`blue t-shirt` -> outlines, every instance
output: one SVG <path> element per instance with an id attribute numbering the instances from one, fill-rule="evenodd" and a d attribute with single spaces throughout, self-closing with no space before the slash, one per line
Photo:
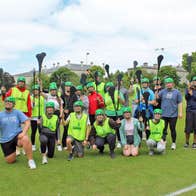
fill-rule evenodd
<path id="1" fill-rule="evenodd" d="M 15 109 L 11 112 L 5 112 L 7 111 L 0 112 L 0 143 L 5 143 L 10 141 L 11 140 L 22 131 L 21 124 L 22 123 L 23 123 L 28 119 L 26 115 L 25 117 L 25 114 L 18 110 L 15 110 Z"/>
<path id="2" fill-rule="evenodd" d="M 158 95 L 161 100 L 161 108 L 163 112 L 162 115 L 164 117 L 177 117 L 178 115 L 178 104 L 182 102 L 182 96 L 180 92 L 176 89 L 164 89 L 160 91 Z"/>

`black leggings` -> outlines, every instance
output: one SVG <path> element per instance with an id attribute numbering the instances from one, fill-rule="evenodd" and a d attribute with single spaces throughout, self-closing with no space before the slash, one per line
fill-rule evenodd
<path id="1" fill-rule="evenodd" d="M 55 138 L 56 138 L 55 134 L 52 134 L 40 133 L 46 136 L 47 138 L 47 144 L 41 142 L 41 153 L 45 153 L 46 151 L 46 146 L 48 150 L 47 153 L 48 158 L 53 158 L 55 149 Z"/>
<path id="2" fill-rule="evenodd" d="M 167 134 L 167 133 L 168 123 L 171 131 L 172 142 L 175 143 L 176 139 L 176 129 L 177 117 L 162 117 L 165 122 L 165 124 L 164 133 Z"/>
<path id="3" fill-rule="evenodd" d="M 63 148 L 66 147 L 66 141 L 68 133 L 68 126 L 70 125 L 66 125 L 65 127 L 64 125 L 64 130 L 62 138 L 62 146 Z"/>
<path id="4" fill-rule="evenodd" d="M 32 129 L 31 135 L 31 139 L 32 145 L 35 145 L 35 138 L 38 126 L 37 125 L 37 120 L 31 120 L 31 131 Z"/>

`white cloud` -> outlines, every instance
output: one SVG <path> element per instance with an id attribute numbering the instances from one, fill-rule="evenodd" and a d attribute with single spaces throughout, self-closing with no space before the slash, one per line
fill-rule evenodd
<path id="1" fill-rule="evenodd" d="M 46 61 L 47 65 L 57 62 L 65 63 L 69 59 L 73 62 L 77 63 L 82 60 L 86 62 L 85 55 L 89 50 L 88 62 L 92 61 L 97 64 L 107 63 L 112 64 L 115 70 L 120 68 L 124 70 L 132 65 L 133 60 L 137 59 L 141 63 L 146 62 L 155 63 L 157 54 L 155 48 L 165 48 L 164 52 L 165 56 L 164 63 L 172 63 L 176 65 L 181 62 L 181 55 L 185 52 L 195 51 L 196 35 L 196 11 L 196 2 L 192 0 L 185 1 L 169 0 L 150 0 L 146 1 L 140 0 L 106 0 L 81 0 L 77 3 L 69 4 L 63 8 L 61 0 L 40 1 L 36 0 L 23 0 L 19 1 L 13 0 L 5 0 L 0 2 L 0 22 L 1 26 L 0 33 L 0 41 L 1 45 L 0 50 L 1 55 L 0 60 L 6 62 L 15 58 L 19 61 L 20 67 L 25 63 L 20 60 L 21 53 L 27 51 L 31 52 L 37 48 L 54 49 L 55 53 L 51 56 L 47 56 Z"/>

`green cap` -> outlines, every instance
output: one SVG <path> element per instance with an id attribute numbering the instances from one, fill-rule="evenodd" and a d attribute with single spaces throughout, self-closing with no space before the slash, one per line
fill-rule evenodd
<path id="1" fill-rule="evenodd" d="M 97 75 L 101 77 L 102 75 L 102 73 L 98 71 Z"/>
<path id="2" fill-rule="evenodd" d="M 10 102 L 15 103 L 15 98 L 11 96 L 7 97 L 6 96 L 5 102 Z"/>
<path id="3" fill-rule="evenodd" d="M 32 90 L 39 90 L 39 85 L 33 85 L 32 88 Z"/>
<path id="4" fill-rule="evenodd" d="M 166 78 L 165 81 L 165 83 L 173 83 L 175 81 L 171 78 Z"/>
<path id="5" fill-rule="evenodd" d="M 160 80 L 160 77 L 155 76 L 154 78 L 153 76 L 153 81 L 158 80 Z"/>
<path id="6" fill-rule="evenodd" d="M 195 75 L 192 79 L 192 81 L 196 81 L 196 77 Z"/>
<path id="7" fill-rule="evenodd" d="M 154 114 L 162 114 L 162 109 L 155 109 L 154 112 Z"/>
<path id="8" fill-rule="evenodd" d="M 90 82 L 86 85 L 87 89 L 90 87 L 94 87 L 94 83 L 92 82 Z"/>
<path id="9" fill-rule="evenodd" d="M 49 90 L 57 90 L 57 86 L 55 82 L 51 82 L 53 83 L 50 83 L 49 88 Z"/>
<path id="10" fill-rule="evenodd" d="M 82 85 L 78 85 L 76 88 L 76 90 L 82 91 L 83 90 L 83 86 Z"/>
<path id="11" fill-rule="evenodd" d="M 141 81 L 141 83 L 149 83 L 149 79 L 147 78 L 143 78 Z"/>
<path id="12" fill-rule="evenodd" d="M 129 107 L 124 107 L 123 109 L 123 113 L 127 112 L 131 113 L 131 108 Z"/>
<path id="13" fill-rule="evenodd" d="M 95 115 L 104 115 L 104 111 L 101 109 L 97 109 Z"/>
<path id="14" fill-rule="evenodd" d="M 105 86 L 106 88 L 109 87 L 113 87 L 115 85 L 111 82 L 107 82 Z"/>
<path id="15" fill-rule="evenodd" d="M 24 76 L 20 76 L 19 78 L 18 76 L 17 82 L 26 82 L 26 80 Z"/>
<path id="16" fill-rule="evenodd" d="M 72 86 L 72 82 L 68 81 L 64 83 L 66 87 L 67 86 Z"/>
<path id="17" fill-rule="evenodd" d="M 46 104 L 46 108 L 50 107 L 54 108 L 55 104 L 54 106 L 54 102 L 47 102 Z"/>
<path id="18" fill-rule="evenodd" d="M 74 107 L 78 106 L 83 107 L 83 102 L 80 100 L 73 103 L 75 104 L 73 105 Z"/>

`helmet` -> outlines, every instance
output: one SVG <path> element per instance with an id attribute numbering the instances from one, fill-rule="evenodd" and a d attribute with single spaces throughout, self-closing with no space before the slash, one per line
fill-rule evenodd
<path id="1" fill-rule="evenodd" d="M 196 81 L 196 77 L 195 75 L 192 79 L 192 81 Z"/>
<path id="2" fill-rule="evenodd" d="M 50 107 L 53 108 L 55 107 L 53 106 L 55 106 L 53 102 L 47 102 L 46 104 L 46 108 Z"/>
<path id="3" fill-rule="evenodd" d="M 158 80 L 160 80 L 160 77 L 155 76 L 154 78 L 153 76 L 153 81 Z"/>
<path id="4" fill-rule="evenodd" d="M 97 109 L 95 115 L 104 115 L 104 111 L 101 109 Z"/>
<path id="5" fill-rule="evenodd" d="M 149 79 L 147 78 L 143 78 L 141 81 L 141 83 L 149 83 Z"/>
<path id="6" fill-rule="evenodd" d="M 37 85 L 32 86 L 32 90 L 39 90 L 40 86 L 36 84 Z"/>
<path id="7" fill-rule="evenodd" d="M 160 109 L 156 109 L 152 112 L 154 112 L 154 114 L 162 114 L 162 110 Z"/>
<path id="8" fill-rule="evenodd" d="M 87 89 L 90 87 L 94 87 L 94 83 L 92 82 L 90 82 L 86 85 Z"/>
<path id="9" fill-rule="evenodd" d="M 17 82 L 26 82 L 26 80 L 24 76 L 21 76 L 17 78 Z"/>
<path id="10" fill-rule="evenodd" d="M 72 82 L 68 81 L 64 83 L 66 87 L 67 86 L 72 86 L 73 85 Z"/>
<path id="11" fill-rule="evenodd" d="M 50 83 L 49 88 L 49 90 L 57 90 L 57 86 L 55 82 L 51 82 L 53 83 Z"/>
<path id="12" fill-rule="evenodd" d="M 115 85 L 111 82 L 107 82 L 105 86 L 105 88 L 109 87 L 113 87 Z"/>
<path id="13" fill-rule="evenodd" d="M 166 78 L 165 81 L 165 83 L 173 83 L 174 82 L 173 78 Z"/>
<path id="14" fill-rule="evenodd" d="M 79 101 L 74 102 L 74 106 L 73 104 L 74 107 L 78 106 L 83 107 L 83 102 L 79 100 Z"/>
<path id="15" fill-rule="evenodd" d="M 5 101 L 15 103 L 15 98 L 12 96 L 10 96 L 6 98 Z"/>
<path id="16" fill-rule="evenodd" d="M 123 109 L 123 113 L 127 112 L 130 113 L 131 113 L 131 108 L 129 107 L 124 107 Z"/>
<path id="17" fill-rule="evenodd" d="M 82 85 L 78 85 L 76 88 L 76 90 L 82 91 L 83 89 Z"/>

